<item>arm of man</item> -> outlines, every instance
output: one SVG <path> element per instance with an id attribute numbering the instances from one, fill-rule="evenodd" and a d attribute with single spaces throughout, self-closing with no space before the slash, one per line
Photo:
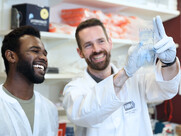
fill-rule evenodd
<path id="1" fill-rule="evenodd" d="M 170 66 L 167 67 L 162 67 L 161 70 L 163 78 L 163 80 L 164 80 L 168 81 L 173 79 L 179 72 L 179 65 L 180 67 L 178 58 L 176 58 L 176 62 Z M 162 64 L 162 66 L 163 66 L 166 64 Z"/>
<path id="2" fill-rule="evenodd" d="M 100 125 L 114 112 L 124 103 L 124 100 L 119 99 L 116 95 L 114 91 L 113 80 L 113 75 L 110 76 L 98 83 L 92 81 L 88 75 L 87 75 L 83 78 L 79 78 L 67 84 L 64 89 L 64 97 L 63 104 L 64 108 L 66 111 L 68 119 L 72 121 L 74 123 L 79 126 L 88 127 L 97 127 Z M 127 96 L 123 93 L 126 91 L 122 90 L 121 93 L 122 98 L 126 97 Z"/>
<path id="3" fill-rule="evenodd" d="M 114 84 L 115 92 L 119 99 L 120 95 L 120 92 L 127 79 L 133 76 L 133 75 L 144 63 L 144 61 L 142 61 L 139 59 L 137 58 L 140 58 L 141 53 L 140 49 L 142 45 L 140 42 L 139 44 L 133 45 L 129 48 L 127 58 L 126 63 L 123 69 L 119 70 L 119 72 L 118 73 L 114 75 L 113 84 Z"/>
<path id="4" fill-rule="evenodd" d="M 156 55 L 162 63 L 162 70 L 161 68 L 163 80 L 168 80 L 166 81 L 173 79 L 178 73 L 180 68 L 179 67 L 179 61 L 177 57 L 176 56 L 176 47 L 172 37 L 168 37 L 166 34 L 162 21 L 160 17 L 161 16 L 157 16 L 157 17 L 153 19 L 154 30 L 155 34 L 155 41 L 157 41 L 157 42 L 154 46 L 154 47 L 156 54 Z"/>
<path id="5" fill-rule="evenodd" d="M 162 68 L 164 67 L 161 66 L 165 65 L 160 61 L 158 61 L 156 66 L 154 68 L 155 74 L 150 71 L 148 74 L 142 76 L 139 82 L 141 90 L 146 93 L 145 95 L 146 101 L 151 102 L 158 102 L 173 98 L 177 93 L 180 80 L 180 69 L 179 71 L 180 64 L 178 60 L 171 66 Z"/>
<path id="6" fill-rule="evenodd" d="M 121 89 L 123 86 L 126 80 L 129 78 L 124 69 L 121 69 L 118 73 L 114 75 L 113 80 L 114 87 L 115 91 L 117 97 L 119 98 L 119 94 L 121 90 Z"/>
<path id="7" fill-rule="evenodd" d="M 177 93 L 180 79 L 180 64 L 178 59 L 176 56 L 176 47 L 174 42 L 172 38 L 167 36 L 165 32 L 165 30 L 160 17 L 158 15 L 157 17 L 153 19 L 155 38 L 156 45 L 155 43 L 154 48 L 156 56 L 159 60 L 155 68 L 155 75 L 151 75 L 143 80 L 147 83 L 145 83 L 146 87 L 142 90 L 146 90 L 146 98 L 149 102 L 160 101 L 173 98 Z"/>

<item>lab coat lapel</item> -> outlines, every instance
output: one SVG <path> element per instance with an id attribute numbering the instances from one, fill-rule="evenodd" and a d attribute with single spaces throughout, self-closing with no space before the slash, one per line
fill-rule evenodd
<path id="1" fill-rule="evenodd" d="M 34 125 L 33 132 L 33 136 L 38 136 L 40 128 L 39 127 L 40 125 L 39 124 L 40 120 L 39 122 L 40 116 L 40 107 L 41 109 L 40 104 L 41 100 L 39 99 L 41 99 L 38 93 L 34 92 L 35 96 L 35 108 L 34 112 L 35 110 L 34 119 Z"/>
<path id="2" fill-rule="evenodd" d="M 38 92 L 34 91 L 35 97 L 35 110 L 34 119 L 34 123 L 33 136 L 39 136 L 41 132 L 39 131 L 43 129 L 41 129 L 41 125 L 45 125 L 43 124 L 40 124 L 40 123 L 42 119 L 42 118 L 45 119 L 46 119 L 47 124 L 46 125 L 47 125 L 46 129 L 47 133 L 47 136 L 49 136 L 54 135 L 52 131 L 51 132 L 51 127 L 50 123 L 51 123 L 49 118 L 48 111 L 46 107 L 45 105 L 44 107 L 44 103 L 40 103 L 42 102 L 42 98 Z M 43 111 L 43 116 L 42 114 Z M 48 118 L 43 118 L 46 117 Z"/>
<path id="3" fill-rule="evenodd" d="M 89 85 L 92 86 L 96 85 L 98 83 L 88 74 L 87 69 L 84 71 L 84 78 L 86 79 L 86 83 L 87 81 Z M 113 65 L 112 63 L 110 64 L 113 69 L 114 74 L 115 74 L 119 71 L 118 70 L 115 66 L 116 65 Z"/>
<path id="4" fill-rule="evenodd" d="M 17 114 L 18 113 L 20 119 L 21 119 L 25 126 L 24 128 L 26 129 L 28 136 L 32 136 L 32 132 L 31 129 L 30 124 L 25 113 L 20 105 L 17 100 L 11 97 L 5 93 L 2 89 L 2 85 L 0 85 L 0 96 L 4 102 L 7 106 L 6 107 L 11 120 L 12 120 L 13 124 L 13 125 L 15 128 L 16 134 L 19 136 L 21 136 L 21 132 L 20 134 L 21 131 L 17 124 L 16 119 L 14 115 L 16 113 L 14 112 L 15 110 Z"/>
<path id="5" fill-rule="evenodd" d="M 87 79 L 85 80 L 89 85 L 90 87 L 95 86 L 93 85 L 97 84 L 95 80 L 91 77 L 87 71 L 86 69 L 84 72 L 84 79 Z"/>

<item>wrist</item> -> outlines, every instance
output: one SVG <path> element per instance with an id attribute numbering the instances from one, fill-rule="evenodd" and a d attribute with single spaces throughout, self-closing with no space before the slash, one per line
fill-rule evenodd
<path id="1" fill-rule="evenodd" d="M 126 67 L 128 66 L 124 66 L 123 70 L 124 70 L 125 73 L 128 78 L 133 76 L 132 72 L 131 72 L 127 69 L 130 69 Z"/>
<path id="2" fill-rule="evenodd" d="M 128 76 L 127 75 L 124 69 L 121 69 L 118 73 L 114 75 L 113 79 L 114 81 L 113 80 L 114 87 L 121 88 L 126 80 L 130 77 Z"/>
<path id="3" fill-rule="evenodd" d="M 176 56 L 174 60 L 174 61 L 170 63 L 167 63 L 163 62 L 160 60 L 164 65 L 160 66 L 163 68 L 171 66 L 174 64 L 175 64 L 176 60 Z"/>

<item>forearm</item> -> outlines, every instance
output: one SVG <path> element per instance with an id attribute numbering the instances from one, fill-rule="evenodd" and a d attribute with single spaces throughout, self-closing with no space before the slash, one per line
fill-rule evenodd
<path id="1" fill-rule="evenodd" d="M 163 78 L 163 80 L 168 81 L 172 79 L 178 74 L 180 65 L 179 62 L 178 58 L 175 63 L 173 65 L 166 67 L 162 67 L 161 70 Z M 164 65 L 163 63 L 162 65 Z"/>
<path id="2" fill-rule="evenodd" d="M 173 65 L 166 67 L 161 67 L 165 65 L 160 61 L 159 60 L 155 68 L 155 74 L 153 74 L 149 73 L 146 78 L 146 81 L 145 79 L 143 80 L 147 82 L 146 83 L 145 87 L 148 87 L 144 90 L 146 90 L 146 97 L 149 102 L 162 101 L 173 98 L 178 92 L 178 87 L 180 80 L 179 68 L 180 66 L 178 59 Z"/>
<path id="3" fill-rule="evenodd" d="M 117 98 L 112 98 L 116 100 L 111 100 L 111 98 L 108 98 L 109 99 L 109 103 L 104 103 L 99 104 L 96 99 L 92 97 L 93 98 L 92 102 L 88 97 L 90 96 L 79 96 L 76 100 L 72 100 L 71 101 L 70 96 L 66 96 L 66 97 L 64 100 L 64 109 L 65 109 L 69 120 L 70 120 L 74 123 L 79 126 L 88 127 L 95 127 L 100 125 L 106 119 L 115 111 L 120 107 L 121 103 L 120 101 L 115 99 Z M 87 101 L 89 101 L 89 105 L 88 103 Z M 109 96 L 111 97 L 111 95 Z"/>
<path id="4" fill-rule="evenodd" d="M 89 87 L 90 83 L 83 80 L 83 81 L 80 82 L 82 83 L 81 87 L 76 83 L 67 85 L 64 89 L 64 98 L 63 102 L 64 108 L 66 111 L 68 117 L 71 121 L 80 126 L 89 127 L 95 127 L 100 124 L 107 118 L 115 111 L 119 108 L 122 103 L 117 97 L 115 94 L 114 90 L 113 81 L 113 76 L 111 76 L 97 84 L 96 82 L 94 86 Z"/>
<path id="5" fill-rule="evenodd" d="M 114 75 L 114 77 L 113 82 L 116 95 L 119 96 L 117 95 L 121 92 L 120 91 L 124 84 L 127 79 L 129 78 L 126 73 L 124 69 L 121 69 L 118 73 Z"/>

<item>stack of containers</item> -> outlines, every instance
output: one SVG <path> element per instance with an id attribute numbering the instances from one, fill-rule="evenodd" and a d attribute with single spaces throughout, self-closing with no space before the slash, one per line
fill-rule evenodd
<path id="1" fill-rule="evenodd" d="M 61 11 L 61 16 L 60 14 L 61 19 L 63 22 L 64 23 L 74 27 L 78 26 L 82 21 L 92 18 L 96 18 L 101 20 L 104 24 L 110 37 L 117 39 L 129 39 L 136 40 L 134 39 L 138 36 L 134 34 L 132 34 L 136 31 L 133 32 L 133 24 L 139 24 L 135 22 L 139 20 L 139 19 L 135 17 L 130 17 L 117 14 L 113 14 L 109 13 L 110 14 L 104 14 L 102 11 L 98 10 L 92 10 L 85 8 L 78 8 L 76 9 L 65 9 Z M 134 35 L 135 37 L 132 36 Z"/>
<path id="2" fill-rule="evenodd" d="M 78 8 L 76 9 L 66 9 L 61 11 L 61 18 L 65 23 L 70 25 L 73 26 L 78 26 L 80 22 L 81 22 L 90 18 L 98 18 L 104 22 L 105 24 L 107 20 L 108 22 L 108 17 L 104 15 L 101 11 L 92 11 L 86 8 Z"/>

